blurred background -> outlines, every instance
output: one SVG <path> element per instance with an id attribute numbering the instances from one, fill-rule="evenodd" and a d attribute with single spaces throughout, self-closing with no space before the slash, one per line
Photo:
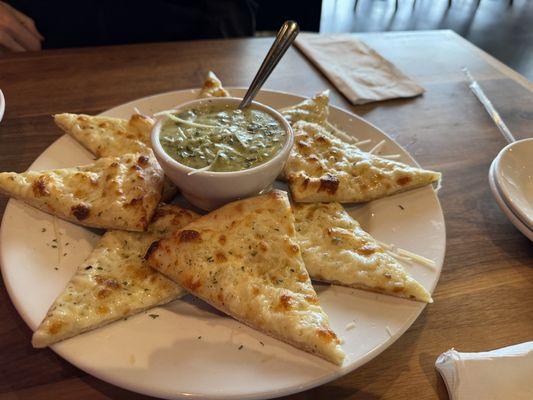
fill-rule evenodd
<path id="1" fill-rule="evenodd" d="M 530 79 L 533 80 L 533 0 L 316 0 L 298 1 L 276 0 L 153 0 L 149 1 L 103 0 L 11 0 L 0 4 L 0 45 L 4 52 L 58 48 L 199 39 L 224 38 L 251 36 L 267 36 L 276 31 L 284 20 L 295 19 L 303 30 L 326 33 L 370 32 L 451 29 Z"/>

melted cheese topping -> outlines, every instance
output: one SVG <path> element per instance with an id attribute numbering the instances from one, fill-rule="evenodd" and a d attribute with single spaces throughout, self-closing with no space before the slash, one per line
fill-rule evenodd
<path id="1" fill-rule="evenodd" d="M 432 302 L 430 294 L 404 270 L 403 266 L 390 256 L 378 242 L 362 229 L 358 223 L 349 215 L 339 203 L 318 203 L 314 204 L 294 204 L 293 209 L 296 222 L 296 237 L 301 248 L 304 261 L 307 269 L 312 279 L 358 288 L 365 289 L 395 296 L 409 298 L 427 302 Z"/>
<path id="2" fill-rule="evenodd" d="M 300 121 L 315 123 L 321 126 L 327 132 L 335 137 L 348 143 L 356 144 L 357 140 L 356 138 L 344 132 L 328 121 L 329 111 L 329 90 L 325 90 L 311 98 L 305 100 L 292 106 L 280 109 L 280 111 L 289 122 L 291 126 Z"/>
<path id="3" fill-rule="evenodd" d="M 336 336 L 330 329 L 327 316 L 322 310 L 304 265 L 298 245 L 294 241 L 294 222 L 286 194 L 275 191 L 267 195 L 231 203 L 197 220 L 170 238 L 161 240 L 149 259 L 149 265 L 175 280 L 188 290 L 224 312 L 249 325 L 304 350 L 317 354 L 334 363 L 341 363 L 344 356 Z"/>
<path id="4" fill-rule="evenodd" d="M 325 126 L 326 124 L 329 113 L 329 90 L 317 94 L 312 98 L 307 99 L 293 106 L 281 109 L 282 114 L 291 125 L 299 121 L 304 121 L 316 123 Z"/>
<path id="5" fill-rule="evenodd" d="M 140 231 L 145 230 L 161 197 L 163 178 L 163 172 L 153 155 L 128 154 L 120 157 L 102 158 L 87 166 L 43 171 L 31 171 L 23 173 L 0 173 L 0 190 L 11 196 L 22 200 L 43 211 L 81 225 L 100 228 Z"/>
<path id="6" fill-rule="evenodd" d="M 436 263 L 432 260 L 415 253 L 406 250 L 395 246 L 390 244 L 387 244 L 382 242 L 378 242 L 391 256 L 400 260 L 404 260 L 410 263 L 416 262 L 422 265 L 432 268 L 436 268 Z"/>
<path id="7" fill-rule="evenodd" d="M 409 166 L 405 164 L 385 159 L 375 155 L 361 151 L 358 147 L 344 142 L 330 134 L 319 125 L 300 121 L 294 125 L 295 135 L 295 143 L 284 169 L 284 176 L 288 178 L 291 193 L 295 201 L 307 202 L 326 201 L 353 202 L 364 202 L 402 191 L 426 185 L 440 179 L 439 173 Z"/>
<path id="8" fill-rule="evenodd" d="M 159 207 L 147 232 L 108 231 L 100 240 L 88 258 L 82 263 L 62 294 L 57 298 L 33 337 L 33 346 L 44 347 L 56 342 L 175 299 L 185 293 L 179 286 L 154 270 L 145 265 L 144 257 L 151 244 L 156 240 L 165 237 L 181 228 L 198 217 L 195 213 L 173 205 Z"/>

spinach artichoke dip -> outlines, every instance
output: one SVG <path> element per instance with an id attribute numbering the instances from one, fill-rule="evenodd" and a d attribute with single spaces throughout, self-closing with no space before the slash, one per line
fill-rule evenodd
<path id="1" fill-rule="evenodd" d="M 192 168 L 220 172 L 238 171 L 255 167 L 272 159 L 283 147 L 287 139 L 285 130 L 280 122 L 266 112 L 250 108 L 243 110 L 239 110 L 230 105 L 207 105 L 180 112 L 167 114 L 168 118 L 162 125 L 160 136 L 160 142 L 165 152 L 178 162 Z"/>

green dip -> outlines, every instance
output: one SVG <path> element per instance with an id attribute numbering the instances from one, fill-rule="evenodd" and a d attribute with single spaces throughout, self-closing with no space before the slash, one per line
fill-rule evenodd
<path id="1" fill-rule="evenodd" d="M 281 150 L 286 140 L 286 133 L 281 123 L 268 113 L 255 109 L 238 110 L 229 105 L 207 105 L 178 113 L 168 114 L 168 118 L 162 125 L 160 136 L 160 143 L 167 154 L 180 163 L 195 169 L 204 169 L 217 172 L 239 171 L 257 166 L 270 160 Z"/>

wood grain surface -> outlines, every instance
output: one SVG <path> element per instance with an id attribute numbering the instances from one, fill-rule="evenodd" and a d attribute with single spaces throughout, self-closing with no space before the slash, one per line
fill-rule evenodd
<path id="1" fill-rule="evenodd" d="M 506 142 L 466 85 L 461 68 L 466 65 L 478 80 L 516 137 L 520 139 L 533 136 L 533 97 L 531 83 L 448 30 L 420 32 L 363 34 L 361 38 L 426 88 L 426 94 L 416 99 L 390 101 L 352 107 L 335 89 L 297 50 L 291 49 L 267 82 L 266 87 L 309 96 L 326 88 L 332 89 L 332 103 L 357 113 L 384 130 L 408 150 L 425 167 L 444 172 L 444 181 L 439 196 L 444 210 L 447 230 L 447 252 L 441 278 L 434 294 L 435 303 L 428 306 L 409 330 L 388 349 L 366 365 L 336 381 L 290 397 L 294 399 L 447 399 L 446 389 L 434 368 L 435 357 L 452 346 L 463 351 L 482 351 L 533 339 L 533 246 L 506 218 L 492 198 L 487 179 L 489 164 Z M 272 40 L 265 38 L 218 41 L 203 41 L 60 50 L 8 55 L 0 59 L 0 86 L 6 97 L 7 107 L 0 129 L 0 171 L 23 171 L 48 146 L 61 135 L 50 115 L 61 112 L 94 113 L 137 98 L 167 91 L 198 86 L 207 70 L 213 69 L 227 86 L 244 86 L 249 84 Z M 64 361 L 49 350 L 34 350 L 30 343 L 31 332 L 18 315 L 2 286 L 0 296 L 0 399 L 148 399 L 93 378 Z M 7 200 L 1 197 L 0 212 L 4 210 Z"/>

